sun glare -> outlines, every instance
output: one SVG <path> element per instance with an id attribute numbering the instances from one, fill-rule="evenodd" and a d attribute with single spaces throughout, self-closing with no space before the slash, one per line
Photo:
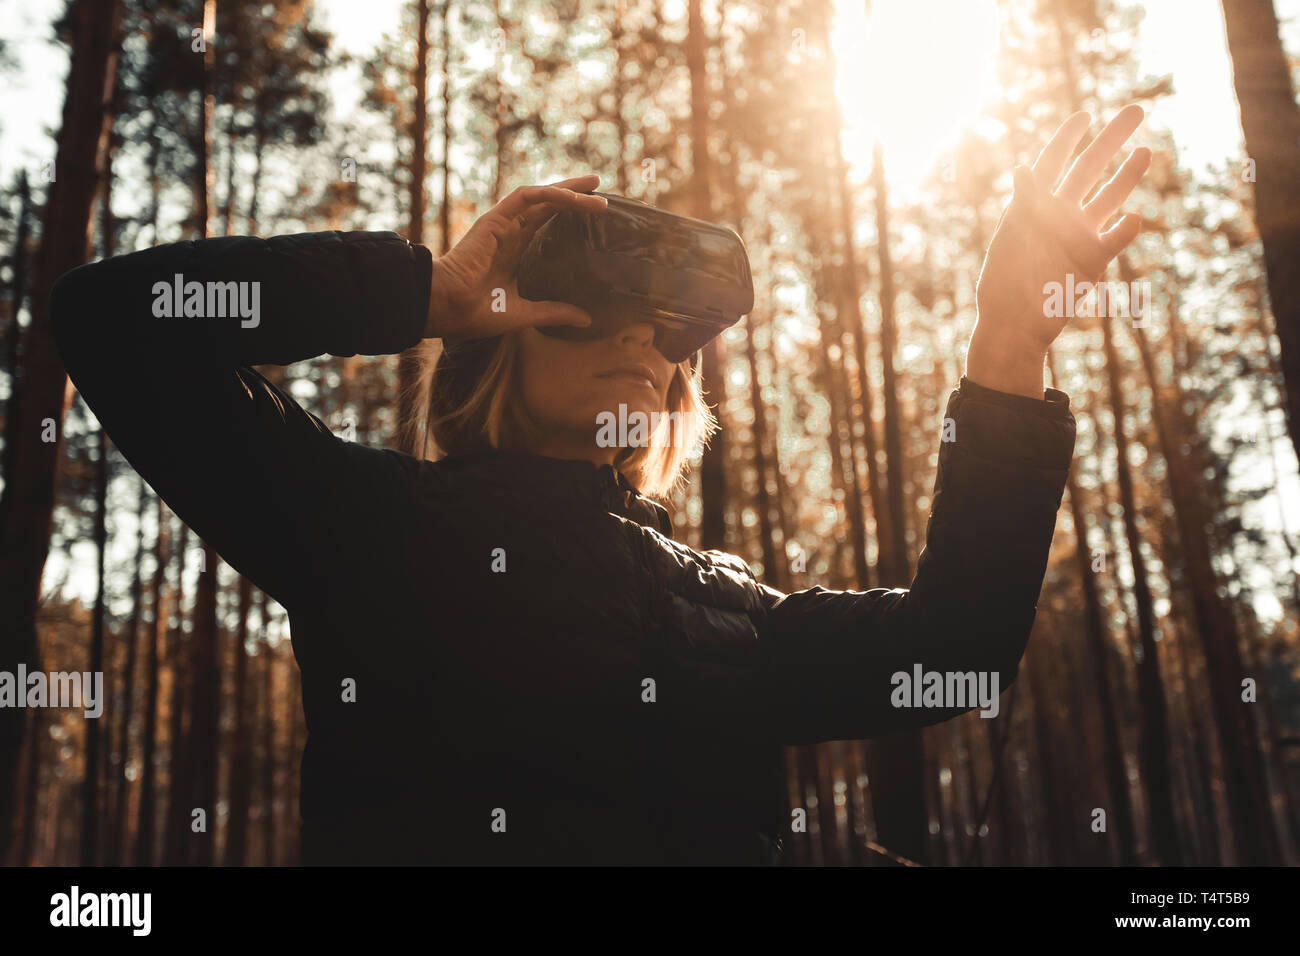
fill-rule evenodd
<path id="1" fill-rule="evenodd" d="M 864 0 L 838 0 L 832 44 L 837 60 L 837 93 L 842 107 L 844 152 L 857 178 L 869 173 L 873 140 L 879 136 L 885 152 L 885 161 L 891 187 L 905 192 L 915 189 L 977 113 L 994 81 L 994 61 L 998 43 L 997 0 L 872 0 L 869 20 Z"/>

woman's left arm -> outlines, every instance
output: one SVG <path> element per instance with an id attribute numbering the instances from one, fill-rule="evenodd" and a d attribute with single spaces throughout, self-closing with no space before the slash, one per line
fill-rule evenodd
<path id="1" fill-rule="evenodd" d="M 992 690 L 992 700 L 1013 681 L 1028 639 L 1074 445 L 1075 425 L 1065 394 L 1051 389 L 1039 400 L 984 388 L 966 378 L 950 397 L 926 539 L 910 589 L 837 591 L 816 587 L 781 597 L 769 612 L 760 637 L 764 659 L 766 714 L 782 743 L 793 744 L 835 739 L 859 739 L 938 722 L 982 705 L 978 688 Z M 927 674 L 974 675 L 975 685 L 961 678 L 961 687 L 976 690 L 962 706 L 916 706 Z"/>
<path id="2" fill-rule="evenodd" d="M 1102 172 L 1143 119 L 1142 109 L 1129 105 L 1083 151 L 1074 152 L 1091 119 L 1085 112 L 1073 115 L 1058 130 L 1032 167 L 1016 168 L 1014 196 L 1000 220 L 981 271 L 977 293 L 978 318 L 967 352 L 966 374 L 948 402 L 927 536 L 910 589 L 840 592 L 817 587 L 779 598 L 770 609 L 761 635 L 763 712 L 774 734 L 787 744 L 868 737 L 935 723 L 976 708 L 993 716 L 997 694 L 1014 681 L 1030 632 L 1073 449 L 1076 426 L 1064 393 L 1043 387 L 1043 360 L 1067 320 L 1045 304 L 1053 282 L 1074 288 L 1100 279 L 1110 261 L 1138 235 L 1138 219 L 1129 213 L 1102 231 L 1140 180 L 1150 161 L 1150 150 L 1136 148 L 1107 183 L 1092 192 Z"/>

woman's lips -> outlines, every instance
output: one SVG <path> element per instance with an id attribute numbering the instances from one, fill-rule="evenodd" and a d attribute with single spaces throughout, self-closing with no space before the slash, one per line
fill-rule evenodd
<path id="1" fill-rule="evenodd" d="M 601 374 L 599 378 L 611 378 L 634 384 L 646 385 L 653 390 L 657 390 L 657 381 L 653 370 L 646 366 L 638 363 L 617 368 Z"/>
<path id="2" fill-rule="evenodd" d="M 652 381 L 647 377 L 638 373 L 624 372 L 614 372 L 599 377 L 625 381 L 634 384 L 644 385 L 652 389 L 656 388 Z"/>

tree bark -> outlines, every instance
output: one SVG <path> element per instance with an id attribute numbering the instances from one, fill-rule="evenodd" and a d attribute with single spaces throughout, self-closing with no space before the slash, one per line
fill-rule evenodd
<path id="1" fill-rule="evenodd" d="M 27 246 L 30 232 L 31 202 L 30 188 L 25 170 L 18 170 L 15 187 L 19 198 L 14 247 L 11 257 L 10 312 L 5 341 L 6 373 L 9 378 L 9 395 L 5 409 L 5 439 L 3 452 L 0 456 L 0 472 L 7 478 L 13 474 L 14 423 L 18 417 L 17 399 L 19 368 L 19 349 L 22 330 L 18 322 L 27 289 Z"/>
<path id="2" fill-rule="evenodd" d="M 1300 107 L 1296 102 L 1290 63 L 1282 45 L 1272 0 L 1222 0 L 1225 29 L 1247 154 L 1254 165 L 1255 216 L 1263 248 L 1270 300 L 1281 350 L 1281 365 L 1286 388 L 1289 428 L 1293 444 L 1300 455 L 1300 245 L 1300 181 L 1295 172 L 1300 169 Z"/>
<path id="3" fill-rule="evenodd" d="M 1179 532 L 1196 629 L 1204 653 L 1211 692 L 1211 706 L 1219 734 L 1225 774 L 1224 786 L 1233 817 L 1233 828 L 1242 865 L 1280 865 L 1281 861 L 1269 798 L 1265 770 L 1259 752 L 1251 715 L 1241 699 L 1241 680 L 1247 675 L 1234 616 L 1220 592 L 1206 529 L 1210 523 L 1198 491 L 1198 455 L 1183 451 L 1192 445 L 1196 429 L 1188 420 L 1177 395 L 1174 401 L 1156 401 L 1154 418 Z M 1141 327 L 1132 328 L 1146 378 L 1157 395 L 1155 362 Z M 1120 259 L 1121 278 L 1128 283 L 1136 275 L 1124 257 Z"/>
<path id="4" fill-rule="evenodd" d="M 273 865 L 277 862 L 276 847 L 275 791 L 274 787 L 276 754 L 275 743 L 274 672 L 274 655 L 267 639 L 267 611 L 268 601 L 262 593 L 259 597 L 260 619 L 262 637 L 259 659 L 261 682 L 261 702 L 263 757 L 261 765 L 261 786 L 263 803 L 261 821 L 262 836 L 264 851 L 264 865 Z"/>
<path id="5" fill-rule="evenodd" d="M 168 740 L 169 756 L 168 808 L 164 833 L 162 857 L 164 865 L 180 865 L 188 861 L 187 837 L 191 816 L 188 798 L 191 793 L 188 760 L 189 749 L 186 728 L 187 703 L 192 699 L 189 677 L 192 667 L 188 650 L 189 640 L 184 635 L 184 569 L 189 529 L 182 523 L 176 551 L 175 626 L 170 632 L 169 668 L 172 674 Z"/>
<path id="6" fill-rule="evenodd" d="M 20 662 L 31 670 L 40 670 L 35 625 L 42 573 L 48 553 L 55 488 L 60 452 L 67 377 L 54 343 L 49 312 L 50 291 L 59 275 L 87 261 L 91 208 L 107 146 L 116 61 L 116 39 L 121 10 L 118 0 L 79 0 L 71 10 L 72 46 L 66 96 L 31 295 L 31 322 L 24 335 L 19 415 L 7 429 L 6 440 L 13 443 L 12 459 L 21 462 L 7 477 L 0 505 L 0 622 L 0 667 L 14 671 Z M 26 709 L 4 708 L 0 713 L 0 819 L 12 818 L 15 772 L 21 748 Z M 0 859 L 7 851 L 12 831 L 0 826 Z M 45 441 L 49 423 L 53 423 L 53 441 Z"/>
<path id="7" fill-rule="evenodd" d="M 626 159 L 626 145 L 628 137 L 628 125 L 625 113 L 626 85 L 625 70 L 626 54 L 625 50 L 623 22 L 625 15 L 625 0 L 616 0 L 611 31 L 611 44 L 614 50 L 615 58 L 611 87 L 614 105 L 613 116 L 616 141 L 616 174 L 615 183 L 619 194 L 626 195 L 629 187 Z"/>
<path id="8" fill-rule="evenodd" d="M 136 866 L 153 864 L 156 828 L 156 774 L 155 759 L 159 712 L 160 648 L 166 636 L 168 615 L 164 597 L 169 553 L 168 517 L 164 503 L 158 498 L 157 509 L 158 530 L 154 550 L 155 567 L 151 587 L 153 623 L 146 633 L 148 644 L 146 691 L 142 745 L 141 794 L 137 815 L 137 840 L 133 859 Z"/>
<path id="9" fill-rule="evenodd" d="M 874 190 L 880 279 L 881 341 L 885 413 L 884 421 L 890 546 L 892 554 L 894 580 L 882 578 L 883 586 L 904 587 L 912 574 L 906 541 L 906 511 L 903 498 L 905 471 L 901 438 L 901 413 L 898 400 L 898 385 L 895 364 L 897 337 L 895 314 L 895 292 L 892 261 L 888 235 L 889 224 L 888 197 L 881 145 L 877 141 L 873 150 L 872 182 Z"/>
<path id="10" fill-rule="evenodd" d="M 692 216 L 707 221 L 713 220 L 712 182 L 713 174 L 708 142 L 709 134 L 708 112 L 711 98 L 707 73 L 707 45 L 701 0 L 688 0 L 685 53 L 690 85 L 690 109 L 689 128 L 692 164 L 690 187 Z M 726 549 L 727 482 L 726 467 L 728 444 L 725 430 L 718 430 L 703 453 L 701 464 L 701 549 Z M 702 358 L 703 387 L 707 398 L 715 405 L 720 424 L 726 404 L 725 355 L 720 335 L 704 346 Z"/>
<path id="11" fill-rule="evenodd" d="M 1069 803 L 1064 794 L 1067 786 L 1057 744 L 1059 737 L 1054 728 L 1053 711 L 1058 699 L 1048 669 L 1047 642 L 1041 642 L 1037 646 L 1031 645 L 1026 655 L 1024 670 L 1029 682 L 1032 699 L 1034 737 L 1037 756 L 1034 767 L 1044 813 L 1044 826 L 1040 836 L 1046 845 L 1046 858 L 1043 862 L 1054 866 L 1071 865 L 1076 862 L 1074 834 L 1088 823 L 1088 807 L 1075 807 L 1075 817 L 1067 810 Z"/>
<path id="12" fill-rule="evenodd" d="M 234 705 L 235 724 L 230 770 L 229 823 L 224 850 L 224 861 L 226 866 L 244 866 L 247 860 L 247 845 L 252 776 L 252 724 L 249 713 L 249 660 L 246 648 L 248 637 L 248 617 L 251 606 L 252 587 L 247 578 L 240 576 L 238 591 L 237 627 L 234 645 L 235 664 L 234 687 Z"/>
<path id="13" fill-rule="evenodd" d="M 1111 802 L 1116 834 L 1119 844 L 1121 865 L 1133 866 L 1138 864 L 1135 821 L 1125 765 L 1123 740 L 1118 725 L 1108 663 L 1110 655 L 1102 613 L 1098 586 L 1087 541 L 1083 500 L 1073 466 L 1067 477 L 1068 500 L 1076 544 L 1076 563 L 1079 571 L 1083 605 L 1083 624 L 1097 689 L 1097 708 L 1100 715 L 1106 762 L 1106 790 Z M 1049 352 L 1049 374 L 1054 385 L 1057 380 L 1054 354 Z"/>
<path id="14" fill-rule="evenodd" d="M 104 666 L 106 582 L 105 577 L 107 532 L 106 525 L 108 470 L 107 466 L 108 442 L 102 427 L 97 430 L 97 457 L 94 470 L 96 507 L 94 537 L 97 556 L 96 594 L 93 615 L 89 668 L 91 674 L 102 674 Z M 100 826 L 100 770 L 103 735 L 98 719 L 86 719 L 85 724 L 86 755 L 85 772 L 82 784 L 82 813 L 80 858 L 82 866 L 94 866 L 98 864 Z"/>
<path id="15" fill-rule="evenodd" d="M 1124 525 L 1133 577 L 1141 658 L 1138 664 L 1139 747 L 1151 829 L 1157 861 L 1165 865 L 1178 865 L 1181 861 L 1172 795 L 1168 755 L 1169 749 L 1165 693 L 1154 632 L 1155 627 L 1153 604 L 1137 520 L 1135 496 L 1128 454 L 1128 439 L 1124 422 L 1124 403 L 1119 364 L 1109 316 L 1100 317 L 1114 426 L 1117 471 Z"/>
<path id="16" fill-rule="evenodd" d="M 219 558 L 208 542 L 203 540 L 194 611 L 193 644 L 190 657 L 190 731 L 187 739 L 190 810 L 202 809 L 207 829 L 196 832 L 190 826 L 188 833 L 191 862 L 210 867 L 214 858 L 213 847 L 217 817 L 216 779 L 218 755 L 218 731 L 220 700 L 220 671 L 218 662 L 217 577 Z M 204 52 L 200 96 L 201 111 L 196 140 L 197 176 L 194 183 L 198 239 L 209 237 L 212 200 L 211 128 L 214 109 L 213 81 L 215 43 L 210 39 Z M 205 0 L 205 26 L 216 27 L 217 0 Z"/>
<path id="17" fill-rule="evenodd" d="M 137 515 L 137 543 L 131 587 L 132 612 L 125 637 L 127 656 L 122 681 L 122 711 L 118 721 L 117 753 L 120 761 L 114 771 L 113 799 L 114 821 L 106 858 L 112 866 L 127 862 L 123 857 L 124 848 L 127 844 L 128 814 L 130 790 L 127 769 L 129 765 L 130 729 L 134 708 L 140 628 L 143 608 L 143 560 L 145 547 L 144 522 L 149 500 L 148 485 L 141 478 Z"/>
<path id="18" fill-rule="evenodd" d="M 414 244 L 424 243 L 425 185 L 427 169 L 428 108 L 427 103 L 429 45 L 428 38 L 429 0 L 417 0 L 417 51 L 413 82 L 414 90 L 414 111 L 412 127 L 412 154 L 410 174 L 410 214 L 407 239 Z M 412 455 L 416 454 L 415 431 L 405 425 L 415 419 L 421 349 L 417 345 L 400 353 L 398 357 L 398 429 L 399 450 Z M 443 0 L 445 10 L 451 0 Z"/>
<path id="19" fill-rule="evenodd" d="M 441 7 L 441 36 L 443 47 L 441 60 L 442 136 L 443 145 L 442 158 L 442 200 L 439 211 L 441 253 L 445 255 L 451 249 L 451 196 L 450 179 L 451 173 L 450 156 L 452 133 L 450 121 L 452 72 L 451 68 L 452 46 L 449 24 L 451 0 L 443 0 Z"/>

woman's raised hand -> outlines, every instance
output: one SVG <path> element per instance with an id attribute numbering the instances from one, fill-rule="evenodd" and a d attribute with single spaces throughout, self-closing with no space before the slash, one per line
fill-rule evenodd
<path id="1" fill-rule="evenodd" d="M 997 226 L 977 284 L 978 316 L 967 357 L 967 376 L 978 384 L 1042 399 L 1043 361 L 1048 348 L 1065 326 L 1067 318 L 1049 314 L 1045 285 L 1055 282 L 1065 286 L 1069 274 L 1077 283 L 1098 281 L 1109 263 L 1139 234 L 1139 217 L 1127 213 L 1106 231 L 1101 229 L 1137 186 L 1151 161 L 1150 149 L 1135 149 L 1106 184 L 1084 203 L 1106 167 L 1143 120 L 1143 109 L 1131 104 L 1119 112 L 1093 141 L 1065 168 L 1092 119 L 1085 111 L 1072 115 L 1058 129 L 1031 168 L 1022 166 L 1015 170 L 1014 195 Z"/>
<path id="2" fill-rule="evenodd" d="M 477 220 L 463 238 L 445 255 L 434 259 L 431 291 L 425 336 L 471 339 L 493 336 L 514 328 L 541 325 L 589 325 L 591 319 L 582 309 L 566 303 L 530 301 L 519 296 L 515 275 L 522 254 L 534 235 L 555 213 L 562 211 L 600 211 L 608 205 L 603 197 L 588 195 L 599 183 L 598 175 L 585 175 L 549 185 L 519 187 Z"/>

